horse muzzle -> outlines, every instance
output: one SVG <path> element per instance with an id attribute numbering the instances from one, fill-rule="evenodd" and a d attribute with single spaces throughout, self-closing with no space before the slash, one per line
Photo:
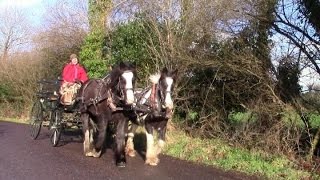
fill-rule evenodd
<path id="1" fill-rule="evenodd" d="M 173 115 L 173 109 L 166 108 L 166 112 L 165 115 L 166 113 L 165 118 L 167 119 L 171 119 Z"/>
<path id="2" fill-rule="evenodd" d="M 131 105 L 135 102 L 133 89 L 127 89 L 126 92 L 126 105 Z"/>

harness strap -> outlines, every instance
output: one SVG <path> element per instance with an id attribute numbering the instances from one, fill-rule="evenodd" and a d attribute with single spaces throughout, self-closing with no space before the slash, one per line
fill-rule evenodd
<path id="1" fill-rule="evenodd" d="M 107 100 L 107 104 L 111 109 L 112 111 L 116 111 L 120 109 L 118 108 L 117 108 L 113 101 L 112 94 L 110 89 L 105 93 L 102 92 L 102 88 L 103 86 L 108 84 L 109 83 L 109 79 L 107 79 L 107 83 L 105 80 L 108 76 L 101 79 L 95 80 L 98 84 L 99 85 L 95 92 L 95 94 L 96 94 L 94 98 L 90 98 L 88 102 L 85 102 L 84 99 L 85 99 L 83 96 L 85 89 L 94 81 L 91 81 L 85 85 L 82 90 L 82 95 L 81 100 L 82 98 L 82 104 L 84 104 L 85 110 L 90 106 L 93 105 L 97 114 L 99 114 L 97 106 L 97 104 L 104 100 Z"/>
<path id="2" fill-rule="evenodd" d="M 138 117 L 138 118 L 143 119 L 142 117 L 146 115 L 149 115 L 157 117 L 163 117 L 167 119 L 169 119 L 172 117 L 172 113 L 171 110 L 167 109 L 163 112 L 162 109 L 162 104 L 158 104 L 157 100 L 161 102 L 159 103 L 163 103 L 162 100 L 163 97 L 161 91 L 161 87 L 157 84 L 159 83 L 153 83 L 152 86 L 147 89 L 143 90 L 139 96 L 140 96 L 138 99 L 137 104 L 133 109 Z M 145 97 L 145 94 L 151 90 L 150 95 L 147 97 Z M 143 99 L 148 99 L 148 102 L 144 101 L 142 102 Z M 169 93 L 172 91 L 165 91 L 165 93 Z"/>
<path id="3" fill-rule="evenodd" d="M 155 105 L 156 93 L 156 84 L 152 84 L 152 86 L 150 98 L 151 108 L 154 109 L 155 109 L 156 103 Z"/>
<path id="4" fill-rule="evenodd" d="M 113 112 L 116 111 L 117 111 L 117 107 L 116 106 L 113 102 L 113 100 L 110 90 L 108 90 L 107 95 L 108 93 L 107 98 L 107 104 L 111 109 Z"/>

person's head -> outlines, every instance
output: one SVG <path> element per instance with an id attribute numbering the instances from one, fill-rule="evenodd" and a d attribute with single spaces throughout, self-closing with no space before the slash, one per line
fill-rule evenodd
<path id="1" fill-rule="evenodd" d="M 70 56 L 70 60 L 72 64 L 78 64 L 78 59 L 76 54 L 71 54 Z"/>

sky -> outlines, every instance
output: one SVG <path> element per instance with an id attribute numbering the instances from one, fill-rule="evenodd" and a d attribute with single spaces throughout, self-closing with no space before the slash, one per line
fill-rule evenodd
<path id="1" fill-rule="evenodd" d="M 0 0 L 0 6 L 9 6 L 7 5 L 11 6 L 9 5 L 20 6 L 24 6 L 24 7 L 36 5 L 41 4 L 42 0 Z"/>
<path id="2" fill-rule="evenodd" d="M 47 4 L 55 2 L 57 0 L 0 0 L 0 12 L 2 9 L 9 8 L 13 8 L 18 9 L 24 12 L 29 20 L 33 23 L 33 25 L 39 26 L 41 24 L 41 20 L 43 15 L 45 11 L 45 8 Z"/>

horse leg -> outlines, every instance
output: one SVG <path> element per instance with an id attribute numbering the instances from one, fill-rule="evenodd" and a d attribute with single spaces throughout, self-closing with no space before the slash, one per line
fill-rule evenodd
<path id="1" fill-rule="evenodd" d="M 115 154 L 116 158 L 116 165 L 119 167 L 124 167 L 126 166 L 126 162 L 125 145 L 125 140 L 128 129 L 128 119 L 125 117 L 120 117 L 118 120 L 116 132 L 116 150 Z M 123 114 L 119 114 L 119 116 L 123 116 Z"/>
<path id="2" fill-rule="evenodd" d="M 162 128 L 158 131 L 159 137 L 159 138 L 157 146 L 156 152 L 157 158 L 158 156 L 162 151 L 163 147 L 164 149 L 165 143 L 166 128 L 166 124 L 164 127 L 160 127 Z"/>
<path id="3" fill-rule="evenodd" d="M 83 127 L 82 130 L 83 130 L 84 138 L 83 144 L 84 152 L 85 156 L 93 156 L 92 151 L 92 128 L 90 128 L 89 121 L 89 114 L 86 113 L 82 113 L 81 115 L 81 119 Z"/>
<path id="4" fill-rule="evenodd" d="M 146 125 L 146 137 L 147 141 L 146 154 L 146 158 L 145 163 L 150 165 L 152 166 L 156 166 L 158 164 L 159 160 L 157 157 L 156 151 L 154 145 L 154 144 L 153 127 L 150 125 Z"/>
<path id="5" fill-rule="evenodd" d="M 127 141 L 125 151 L 127 155 L 131 157 L 135 157 L 136 156 L 136 152 L 134 148 L 134 144 L 133 140 L 136 130 L 138 127 L 138 125 L 133 123 L 132 123 L 129 129 L 128 135 L 127 137 Z"/>
<path id="6" fill-rule="evenodd" d="M 95 149 L 94 147 L 93 149 L 93 157 L 100 157 L 104 142 L 106 134 L 107 124 L 107 118 L 106 120 L 105 115 L 102 114 L 97 117 L 97 130 L 96 135 L 93 140 L 94 140 Z"/>

